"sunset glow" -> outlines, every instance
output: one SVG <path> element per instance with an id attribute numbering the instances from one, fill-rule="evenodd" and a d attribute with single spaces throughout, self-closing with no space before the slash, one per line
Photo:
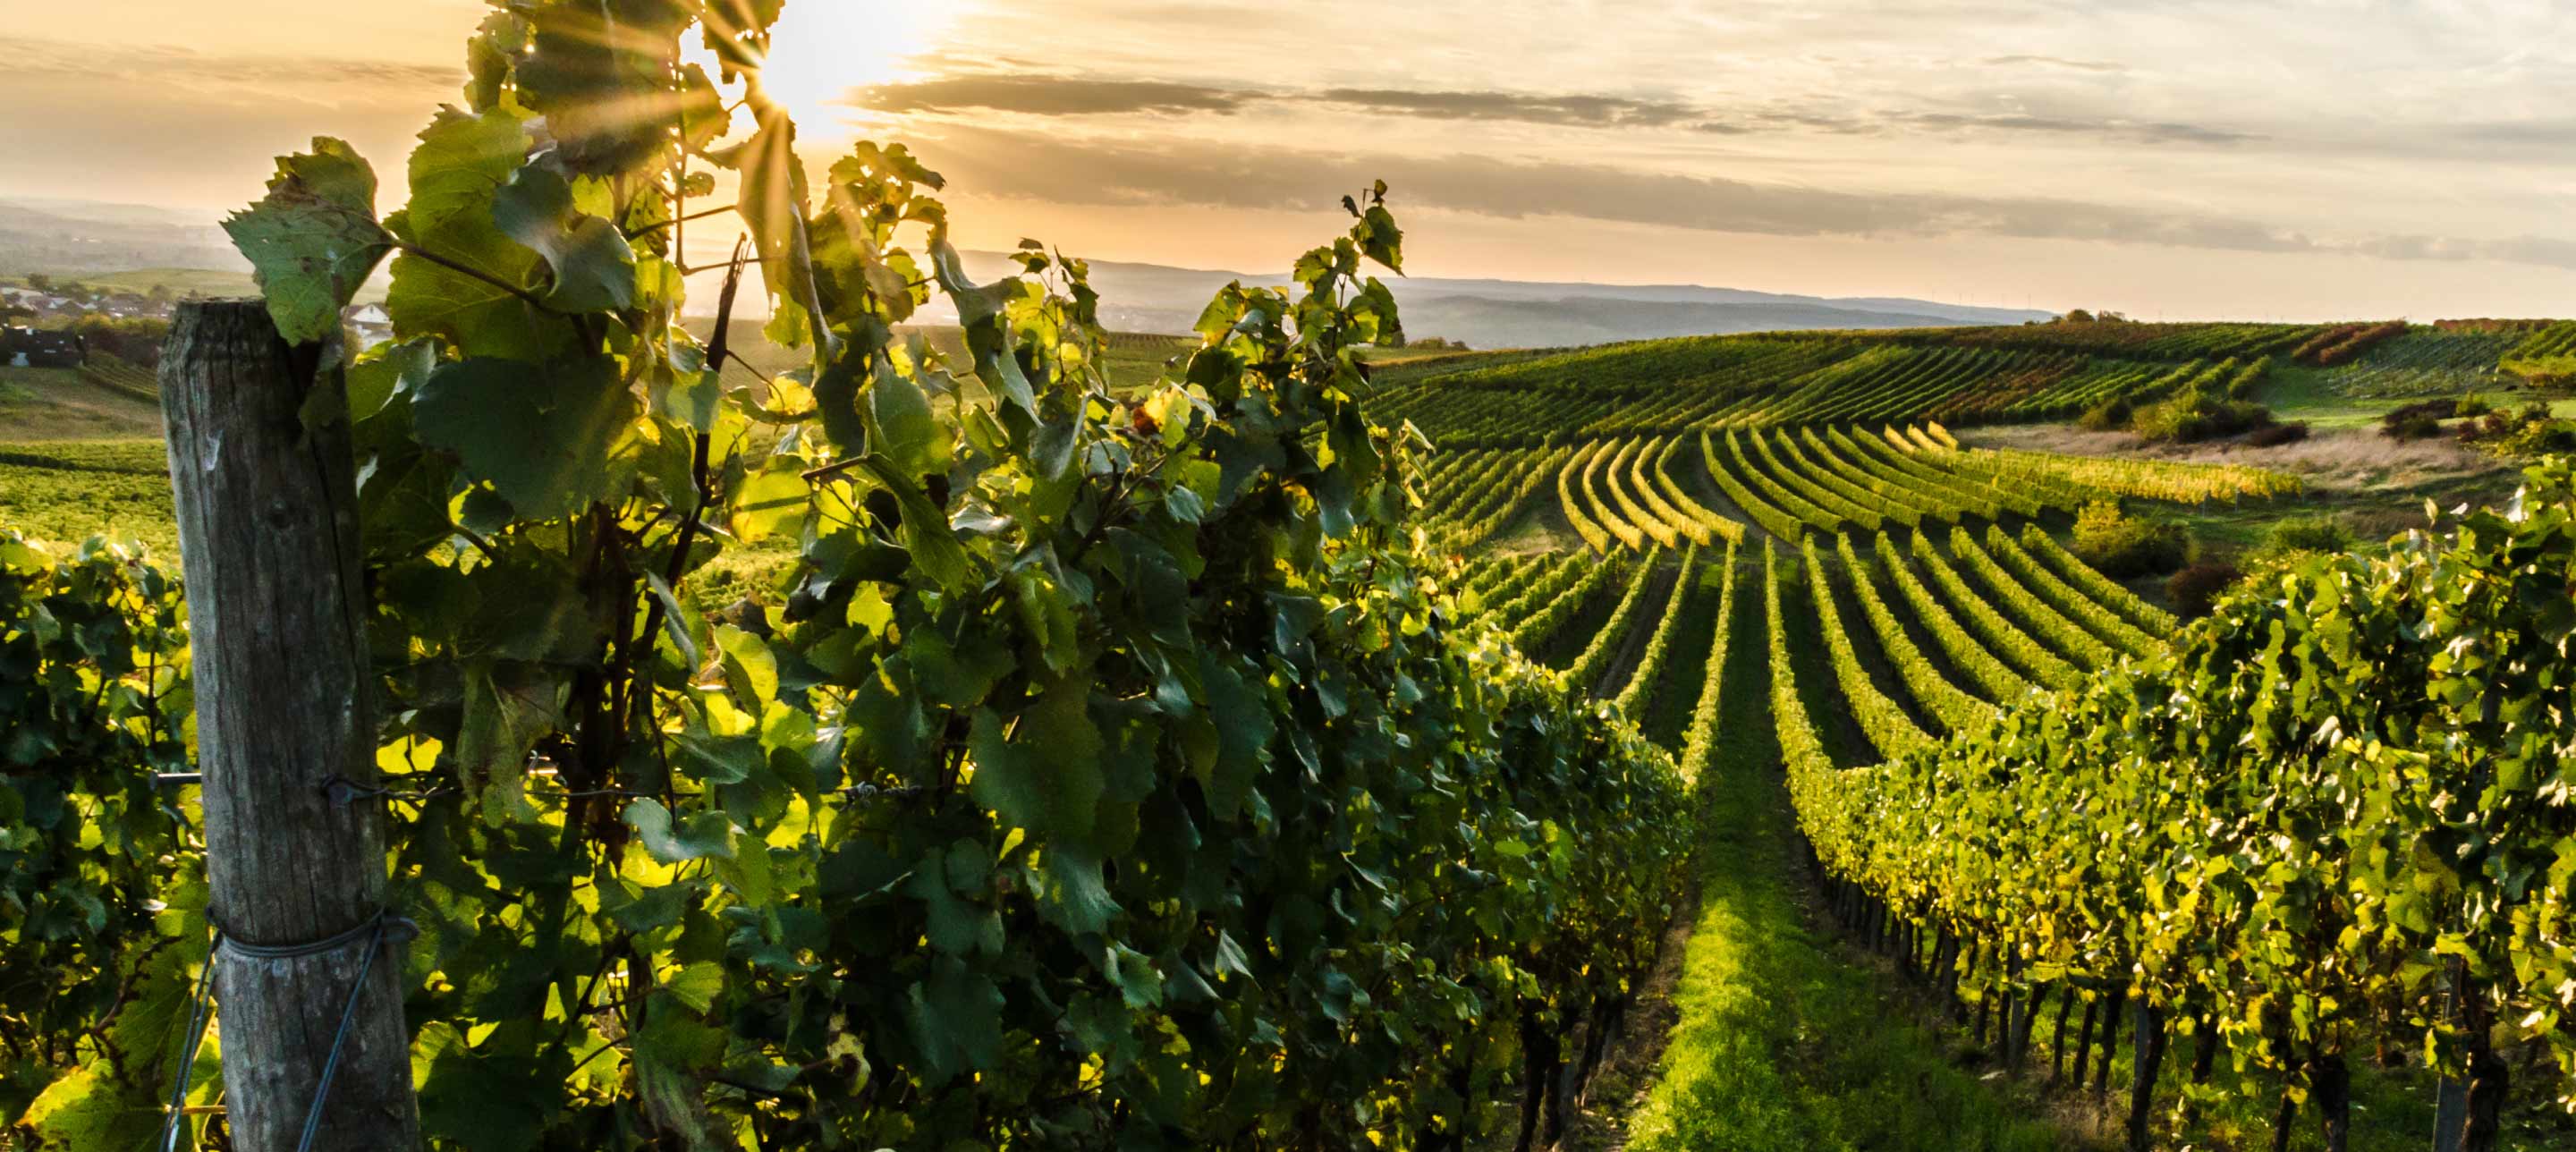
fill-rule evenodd
<path id="1" fill-rule="evenodd" d="M 789 5 L 776 28 L 773 48 L 762 76 L 771 96 L 787 107 L 806 130 L 827 133 L 853 116 L 852 91 L 922 76 L 926 70 L 915 61 L 962 21 L 970 5 L 964 2 L 883 4 L 826 0 Z"/>

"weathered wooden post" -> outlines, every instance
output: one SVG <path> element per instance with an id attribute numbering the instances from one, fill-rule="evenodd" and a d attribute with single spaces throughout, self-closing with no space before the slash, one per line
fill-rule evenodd
<path id="1" fill-rule="evenodd" d="M 335 779 L 370 786 L 376 778 L 352 450 L 345 403 L 305 404 L 313 389 L 343 390 L 343 376 L 325 347 L 289 348 L 257 299 L 182 304 L 159 370 L 192 642 L 212 920 L 220 936 L 212 965 L 230 1130 L 244 1152 L 416 1148 L 420 1142 L 398 975 L 403 924 L 385 908 L 386 852 L 381 803 L 349 801 Z"/>

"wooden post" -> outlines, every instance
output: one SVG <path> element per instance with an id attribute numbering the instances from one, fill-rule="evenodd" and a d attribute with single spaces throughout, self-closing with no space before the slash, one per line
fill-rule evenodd
<path id="1" fill-rule="evenodd" d="M 337 1036 L 339 1052 L 311 1148 L 414 1149 L 420 1143 L 400 991 L 399 934 L 385 930 L 386 846 L 380 801 L 334 796 L 333 781 L 377 782 L 351 440 L 344 401 L 329 396 L 309 429 L 304 414 L 311 389 L 343 390 L 335 348 L 286 346 L 260 300 L 220 300 L 182 304 L 159 369 L 191 633 L 212 920 L 227 942 L 212 959 L 230 1129 L 243 1152 L 291 1152 L 301 1144 Z"/>

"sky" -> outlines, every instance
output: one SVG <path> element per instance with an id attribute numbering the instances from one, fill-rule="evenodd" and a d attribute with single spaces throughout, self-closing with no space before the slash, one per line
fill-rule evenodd
<path id="1" fill-rule="evenodd" d="M 1267 0 L 788 0 L 770 85 L 798 109 L 804 150 L 819 167 L 849 139 L 902 139 L 945 176 L 961 243 L 1003 248 L 1028 235 L 1098 258 L 1266 272 L 1339 229 L 1338 197 L 1382 177 L 1408 233 L 1407 271 L 1416 275 L 1696 284 L 1837 296 L 1905 295 L 1987 305 L 2115 308 L 2141 318 L 2343 318 L 2576 315 L 2576 5 L 2541 0 L 2234 3 L 1898 0 Z M 0 0 L 0 195 L 165 205 L 211 216 L 256 194 L 273 156 L 320 132 L 346 137 L 390 176 L 439 101 L 456 99 L 463 40 L 485 9 L 475 0 Z"/>

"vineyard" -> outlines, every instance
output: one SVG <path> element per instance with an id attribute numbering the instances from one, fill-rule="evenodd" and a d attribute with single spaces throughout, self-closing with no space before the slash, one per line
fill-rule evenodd
<path id="1" fill-rule="evenodd" d="M 2006 435 L 2099 412 L 2259 396 L 2283 377 L 2374 402 L 2549 381 L 2576 360 L 2576 325 L 2534 321 L 2148 324 L 2099 319 L 2000 327 L 1693 337 L 1567 350 L 1400 352 L 1398 191 L 1368 186 L 1282 288 L 1226 286 L 1186 337 L 1106 333 L 1086 264 L 1030 240 L 1000 282 L 965 277 L 939 175 L 903 146 L 866 143 L 814 170 L 759 75 L 776 6 L 661 5 L 501 5 L 473 39 L 464 102 L 442 107 L 399 168 L 321 137 L 228 224 L 263 298 L 187 304 L 156 372 L 104 356 L 46 385 L 167 414 L 166 441 L 0 444 L 0 1150 L 1014 1148 L 1271 1150 L 2177 1148 L 2563 1148 L 2576 1144 L 2576 721 L 2565 652 L 2576 622 L 2576 465 L 2539 462 L 2503 511 L 2456 505 L 2360 551 L 2301 518 L 2342 481 L 2235 443 L 2185 458 Z M 2280 536 L 2203 603 L 2175 591 L 2203 559 L 2184 522 L 2266 523 Z M 735 234 L 708 324 L 685 322 L 687 233 Z M 339 355 L 341 307 L 382 265 L 392 340 Z"/>
<path id="2" fill-rule="evenodd" d="M 2530 477 L 2518 519 L 2475 514 L 2452 536 L 2418 532 L 2381 559 L 2321 557 L 2191 629 L 2060 542 L 2078 509 L 2292 505 L 2302 481 L 2266 468 L 1969 446 L 1940 417 L 1980 411 L 1980 394 L 2062 415 L 2114 396 L 2221 387 L 2271 356 L 2328 369 L 2351 395 L 2457 394 L 2493 384 L 2498 359 L 2514 348 L 2544 351 L 2557 330 L 2346 325 L 2298 333 L 2241 326 L 2092 347 L 2011 338 L 1727 339 L 1575 354 L 1391 389 L 1381 418 L 1456 432 L 1478 447 L 1434 458 L 1422 501 L 1432 539 L 1470 556 L 1551 537 L 1571 548 L 1468 560 L 1467 609 L 1527 624 L 1517 640 L 1597 695 L 1630 698 L 1699 590 L 1752 617 L 1735 641 L 1768 653 L 1762 693 L 1800 837 L 1846 926 L 1953 1005 L 1977 1044 L 2016 1072 L 2037 1052 L 2145 1147 L 2175 1115 L 2233 1114 L 2288 1141 L 2293 1119 L 2311 1114 L 2328 1148 L 2352 1139 L 2360 1080 L 2414 1067 L 2418 1107 L 2464 1110 L 2473 1146 L 2495 1147 L 2509 1049 L 2516 1092 L 2567 1098 L 2563 1069 L 2576 1055 L 2576 948 L 2564 852 L 2575 829 L 2546 762 L 2570 739 L 2557 658 L 2510 646 L 2554 643 L 2565 623 L 2510 622 L 2517 586 L 2566 580 L 2576 489 L 2561 466 Z M 2450 638 L 2495 630 L 2527 639 L 2470 660 Z M 1715 665 L 1652 689 L 1664 700 L 1714 692 Z M 1689 740 L 1675 717 L 1649 713 L 1649 732 Z M 2499 889 L 2474 877 L 2549 875 Z"/>
<path id="3" fill-rule="evenodd" d="M 1437 443 L 1452 449 L 1543 446 L 1596 437 L 1686 434 L 1696 429 L 1930 422 L 1965 424 L 2063 418 L 2114 400 L 2141 404 L 2196 385 L 2249 387 L 2267 359 L 2314 345 L 2360 354 L 2365 333 L 2313 326 L 2217 324 L 2154 325 L 2121 323 L 1854 334 L 1789 333 L 1683 339 L 1580 350 L 1390 383 L 1376 396 L 1376 415 L 1410 420 Z"/>

